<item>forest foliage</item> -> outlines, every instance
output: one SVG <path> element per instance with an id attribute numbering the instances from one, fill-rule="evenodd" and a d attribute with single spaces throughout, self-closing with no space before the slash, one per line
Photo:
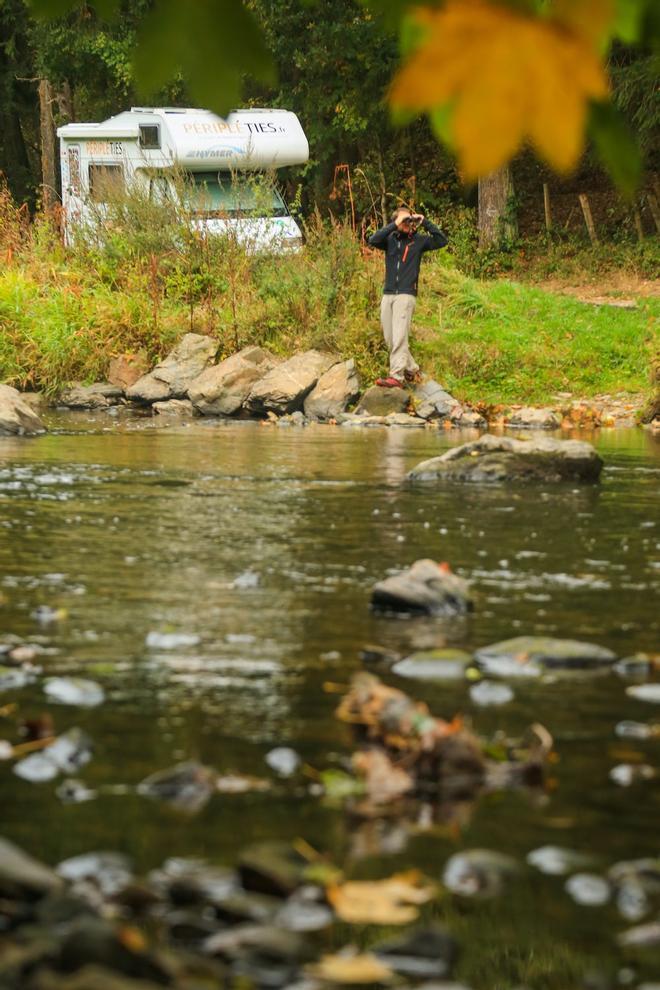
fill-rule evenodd
<path id="1" fill-rule="evenodd" d="M 639 176 L 638 146 L 651 169 L 656 167 L 660 113 L 657 84 L 659 17 L 657 4 L 642 0 L 431 0 L 423 6 L 380 0 L 201 0 L 187 5 L 174 0 L 97 0 L 96 4 L 65 0 L 0 0 L 0 163 L 18 199 L 34 198 L 39 181 L 38 80 L 45 77 L 53 84 L 56 123 L 74 119 L 101 119 L 141 99 L 168 104 L 195 103 L 223 111 L 238 103 L 288 106 L 300 115 L 310 139 L 312 159 L 300 176 L 308 203 L 328 200 L 335 184 L 335 166 L 340 162 L 364 169 L 376 199 L 414 177 L 417 183 L 432 173 L 435 188 L 445 180 L 456 187 L 501 164 L 529 143 L 553 166 L 565 172 L 577 165 L 587 127 L 591 143 L 621 189 L 631 191 Z M 431 134 L 446 142 L 441 152 Z"/>

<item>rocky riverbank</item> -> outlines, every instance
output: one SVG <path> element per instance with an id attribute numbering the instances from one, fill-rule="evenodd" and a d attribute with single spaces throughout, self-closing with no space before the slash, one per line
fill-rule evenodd
<path id="1" fill-rule="evenodd" d="M 556 404 L 547 407 L 470 405 L 459 401 L 429 377 L 404 389 L 364 388 L 353 361 L 312 349 L 282 360 L 259 346 L 248 347 L 224 359 L 216 362 L 217 341 L 204 335 L 186 334 L 166 358 L 150 370 L 139 355 L 124 355 L 109 362 L 108 380 L 90 385 L 75 384 L 51 399 L 36 393 L 22 395 L 5 385 L 0 393 L 0 434 L 30 435 L 44 430 L 38 414 L 49 405 L 74 410 L 98 410 L 177 417 L 255 418 L 291 426 L 322 422 L 351 427 L 394 426 L 485 429 L 490 428 L 560 431 L 599 427 L 631 427 L 643 422 L 653 431 L 660 429 L 660 418 L 653 402 L 642 409 L 642 397 L 632 403 L 628 397 L 602 396 L 584 402 L 567 393 L 558 394 Z"/>

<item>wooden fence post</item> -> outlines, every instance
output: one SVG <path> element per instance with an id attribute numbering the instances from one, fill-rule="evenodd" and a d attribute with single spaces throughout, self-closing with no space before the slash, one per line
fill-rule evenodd
<path id="1" fill-rule="evenodd" d="M 543 182 L 544 207 L 545 217 L 545 226 L 548 233 L 552 230 L 552 226 L 551 203 L 548 183 Z"/>
<path id="2" fill-rule="evenodd" d="M 587 194 L 579 194 L 579 199 L 585 222 L 592 245 L 598 245 L 598 239 Z"/>

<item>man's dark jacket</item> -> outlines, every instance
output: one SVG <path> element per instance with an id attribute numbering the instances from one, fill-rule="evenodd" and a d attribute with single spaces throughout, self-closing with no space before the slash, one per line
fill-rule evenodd
<path id="1" fill-rule="evenodd" d="M 431 236 L 426 236 L 419 233 L 406 233 L 399 230 L 394 222 L 374 233 L 368 240 L 369 245 L 384 251 L 386 255 L 386 264 L 384 294 L 409 294 L 416 295 L 420 266 L 424 252 L 445 247 L 448 242 L 444 233 L 434 224 L 425 218 L 420 226 Z"/>

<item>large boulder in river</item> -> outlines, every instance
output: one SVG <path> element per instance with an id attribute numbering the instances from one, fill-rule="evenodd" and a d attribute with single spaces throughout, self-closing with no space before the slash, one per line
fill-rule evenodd
<path id="1" fill-rule="evenodd" d="M 410 400 L 410 394 L 405 388 L 390 388 L 374 385 L 365 392 L 354 412 L 358 415 L 383 417 L 393 413 L 402 413 L 406 411 Z"/>
<path id="2" fill-rule="evenodd" d="M 285 362 L 276 366 L 253 387 L 246 402 L 246 407 L 253 413 L 265 413 L 270 411 L 282 415 L 302 409 L 305 398 L 312 390 L 321 376 L 339 360 L 337 355 L 312 350 L 295 355 Z"/>
<path id="3" fill-rule="evenodd" d="M 541 482 L 580 481 L 594 482 L 598 480 L 603 463 L 593 446 L 587 442 L 543 437 L 537 439 L 523 440 L 487 434 L 476 440 L 451 449 L 440 456 L 421 462 L 407 476 L 410 481 L 452 481 L 474 483 L 499 483 L 511 481 L 537 481 Z"/>
<path id="4" fill-rule="evenodd" d="M 230 416 L 240 410 L 255 384 L 267 375 L 276 365 L 276 360 L 270 353 L 258 346 L 250 346 L 224 360 L 219 364 L 205 369 L 189 386 L 188 394 L 196 410 L 205 416 Z"/>
<path id="5" fill-rule="evenodd" d="M 373 587 L 371 602 L 373 608 L 377 610 L 410 613 L 422 613 L 438 615 L 455 615 L 467 613 L 473 606 L 467 582 L 453 573 L 446 563 L 439 564 L 431 559 L 420 559 L 409 568 L 378 583 Z"/>
<path id="6" fill-rule="evenodd" d="M 120 402 L 123 397 L 123 391 L 121 387 L 105 382 L 100 382 L 87 386 L 76 384 L 62 392 L 58 398 L 57 404 L 73 409 L 90 410 L 105 409 Z"/>
<path id="7" fill-rule="evenodd" d="M 27 402 L 23 400 L 20 393 L 11 386 L 0 385 L 0 436 L 15 435 L 33 435 L 45 432 L 45 428 L 40 419 Z"/>
<path id="8" fill-rule="evenodd" d="M 186 398 L 189 386 L 213 360 L 218 346 L 216 339 L 202 335 L 189 333 L 184 336 L 167 357 L 148 374 L 142 377 L 126 391 L 127 397 L 134 401 L 149 404 L 174 398 Z"/>
<path id="9" fill-rule="evenodd" d="M 349 404 L 358 398 L 360 387 L 360 380 L 353 359 L 335 364 L 321 376 L 316 385 L 304 401 L 304 414 L 312 419 L 326 420 L 335 419 L 346 409 Z"/>

